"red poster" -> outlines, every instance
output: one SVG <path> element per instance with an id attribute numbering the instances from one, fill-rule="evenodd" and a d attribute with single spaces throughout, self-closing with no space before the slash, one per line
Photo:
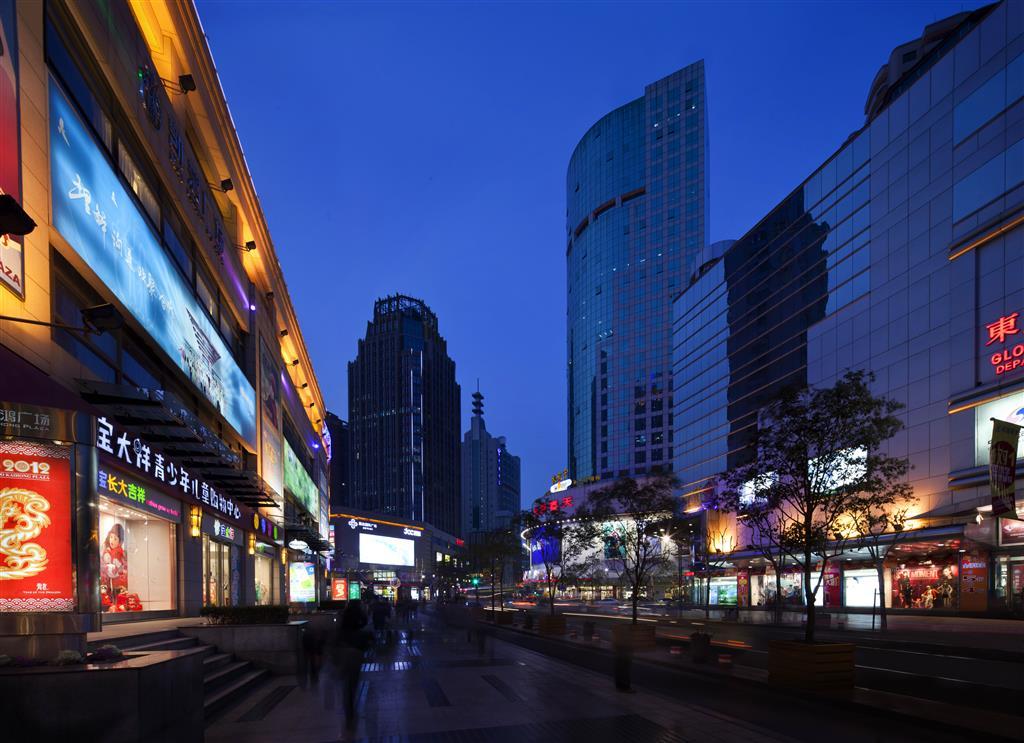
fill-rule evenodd
<path id="1" fill-rule="evenodd" d="M 892 569 L 892 607 L 932 610 L 937 609 L 956 609 L 958 601 L 958 567 L 956 563 L 942 565 L 911 565 L 905 564 Z"/>
<path id="2" fill-rule="evenodd" d="M 71 487 L 69 447 L 13 441 L 0 441 L 0 612 L 34 612 L 71 611 L 74 606 L 71 552 Z"/>
<path id="3" fill-rule="evenodd" d="M 842 585 L 841 564 L 833 560 L 827 563 L 823 579 L 824 605 L 827 607 L 837 607 L 842 605 Z"/>
<path id="4" fill-rule="evenodd" d="M 738 607 L 745 607 L 749 606 L 750 600 L 750 574 L 748 570 L 739 570 L 737 573 L 737 601 Z"/>
<path id="5" fill-rule="evenodd" d="M 332 578 L 332 600 L 339 601 L 344 601 L 348 599 L 348 583 L 347 579 L 341 578 Z"/>

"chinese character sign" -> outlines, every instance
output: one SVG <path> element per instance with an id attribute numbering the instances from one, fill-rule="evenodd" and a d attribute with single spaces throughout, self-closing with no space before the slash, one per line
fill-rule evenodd
<path id="1" fill-rule="evenodd" d="M 3 440 L 0 444 L 0 612 L 48 612 L 71 611 L 74 607 L 71 543 L 71 483 L 69 446 Z"/>
<path id="2" fill-rule="evenodd" d="M 19 106 L 17 27 L 14 0 L 0 0 L 0 48 L 3 52 L 0 56 L 0 194 L 8 194 L 21 204 L 21 172 Z M 0 234 L 0 282 L 20 298 L 24 298 L 23 240 L 15 236 Z"/>
<path id="3" fill-rule="evenodd" d="M 1019 312 L 1014 312 L 998 318 L 992 322 L 985 325 L 984 347 L 991 367 L 997 377 L 1013 371 L 1024 369 L 1024 339 L 1018 326 Z"/>
<path id="4" fill-rule="evenodd" d="M 50 149 L 53 220 L 58 230 L 97 276 L 117 295 L 132 315 L 244 439 L 254 446 L 256 438 L 255 391 L 227 346 L 162 247 L 149 224 L 52 78 L 50 82 Z"/>

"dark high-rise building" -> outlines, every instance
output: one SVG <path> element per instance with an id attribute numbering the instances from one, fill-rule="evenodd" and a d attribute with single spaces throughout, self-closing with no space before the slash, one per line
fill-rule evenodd
<path id="1" fill-rule="evenodd" d="M 706 242 L 706 219 L 708 215 L 706 93 L 702 60 L 647 86 L 643 96 L 609 113 L 592 126 L 574 149 L 567 172 L 567 252 L 568 466 L 575 481 L 672 470 L 671 333 L 671 301 L 699 265 Z"/>
<path id="2" fill-rule="evenodd" d="M 455 379 L 455 362 L 448 356 L 445 339 L 439 333 L 437 317 L 422 300 L 396 295 L 375 301 L 373 319 L 368 323 L 366 337 L 359 341 L 357 359 L 348 365 L 350 456 L 350 504 L 356 508 L 426 522 L 454 535 L 460 531 L 460 388 Z"/>
<path id="3" fill-rule="evenodd" d="M 469 540 L 475 533 L 491 531 L 508 525 L 512 517 L 520 508 L 520 459 L 507 450 L 505 437 L 494 437 L 487 431 L 483 416 L 483 395 L 478 391 L 473 393 L 473 413 L 469 430 L 465 432 L 462 445 L 462 497 L 463 519 L 462 534 Z"/>
<path id="4" fill-rule="evenodd" d="M 350 491 L 350 439 L 348 423 L 333 413 L 328 411 L 326 415 L 326 421 L 331 443 L 330 478 L 330 504 L 332 513 L 352 506 Z"/>

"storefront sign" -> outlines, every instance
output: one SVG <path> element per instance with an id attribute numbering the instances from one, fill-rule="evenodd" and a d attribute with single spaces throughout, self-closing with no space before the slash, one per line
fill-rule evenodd
<path id="1" fill-rule="evenodd" d="M 214 519 L 212 528 L 213 532 L 213 536 L 219 537 L 231 541 L 235 541 L 237 533 L 234 527 L 218 520 L 219 519 Z"/>
<path id="2" fill-rule="evenodd" d="M 986 611 L 988 607 L 988 563 L 985 555 L 975 554 L 963 554 L 961 557 L 960 594 L 959 610 L 964 611 Z"/>
<path id="3" fill-rule="evenodd" d="M 53 224 L 96 275 L 107 285 L 146 331 L 245 440 L 254 446 L 256 441 L 255 391 L 227 346 L 162 247 L 108 161 L 55 82 L 50 79 L 50 151 Z"/>
<path id="4" fill-rule="evenodd" d="M 1024 544 L 1024 521 L 1017 520 L 1012 518 L 999 518 L 1000 530 L 1000 545 L 1005 546 L 1019 545 Z"/>
<path id="5" fill-rule="evenodd" d="M 264 517 L 261 516 L 257 513 L 253 513 L 253 527 L 255 532 L 273 541 L 278 542 L 281 540 L 279 527 L 275 524 Z"/>
<path id="6" fill-rule="evenodd" d="M 1014 312 L 1008 315 L 997 318 L 994 322 L 986 324 L 987 338 L 985 348 L 996 344 L 1002 348 L 991 355 L 989 361 L 996 375 L 1001 375 L 1024 367 L 1024 343 L 1016 341 L 1024 340 L 1019 336 L 1021 331 L 1018 326 L 1019 312 Z"/>
<path id="7" fill-rule="evenodd" d="M 544 513 L 554 513 L 565 510 L 572 507 L 573 503 L 573 496 L 565 496 L 560 499 L 549 499 L 538 501 L 533 508 L 534 515 L 540 515 Z"/>
<path id="8" fill-rule="evenodd" d="M 0 612 L 54 612 L 71 611 L 74 607 L 71 550 L 71 482 L 70 447 L 22 441 L 0 441 Z"/>
<path id="9" fill-rule="evenodd" d="M 332 599 L 336 601 L 343 601 L 348 599 L 348 580 L 344 578 L 332 578 Z"/>
<path id="10" fill-rule="evenodd" d="M 319 495 L 316 485 L 289 444 L 285 440 L 283 444 L 284 452 L 284 487 L 307 513 L 319 522 L 320 508 Z"/>
<path id="11" fill-rule="evenodd" d="M 96 448 L 115 457 L 118 462 L 144 473 L 186 496 L 211 507 L 232 518 L 239 519 L 243 516 L 239 505 L 221 495 L 209 484 L 192 476 L 186 468 L 153 449 L 140 438 L 132 438 L 124 431 L 116 431 L 112 423 L 102 416 L 97 421 Z"/>
<path id="12" fill-rule="evenodd" d="M 992 514 L 996 516 L 1009 513 L 1016 516 L 1015 491 L 1017 449 L 1021 426 L 997 419 L 992 419 L 992 436 L 990 446 L 990 487 L 992 502 Z"/>
<path id="13" fill-rule="evenodd" d="M 750 603 L 750 577 L 749 570 L 737 570 L 737 599 L 739 607 L 747 607 Z"/>
<path id="14" fill-rule="evenodd" d="M 303 602 L 312 602 L 316 600 L 316 585 L 315 574 L 316 568 L 314 563 L 306 562 L 290 562 L 289 567 L 289 600 L 294 603 Z"/>
<path id="15" fill-rule="evenodd" d="M 92 418 L 82 413 L 56 408 L 43 407 L 19 403 L 0 401 L 0 436 L 51 440 L 72 441 L 91 444 L 93 435 L 91 429 Z"/>
<path id="16" fill-rule="evenodd" d="M 0 194 L 10 194 L 19 205 L 22 201 L 20 141 L 17 23 L 16 19 L 15 0 L 0 0 L 0 43 L 4 52 L 0 55 Z M 23 239 L 16 236 L 0 234 L 0 283 L 20 298 L 24 300 L 24 262 Z"/>
<path id="17" fill-rule="evenodd" d="M 551 485 L 549 489 L 549 493 L 556 494 L 564 491 L 568 489 L 572 484 L 573 480 L 567 478 L 559 481 Z"/>
<path id="18" fill-rule="evenodd" d="M 99 494 L 128 501 L 130 505 L 144 509 L 166 519 L 176 522 L 180 520 L 181 510 L 180 503 L 171 499 L 162 497 L 143 484 L 127 476 L 117 470 L 110 470 L 101 463 L 97 470 L 97 490 Z"/>

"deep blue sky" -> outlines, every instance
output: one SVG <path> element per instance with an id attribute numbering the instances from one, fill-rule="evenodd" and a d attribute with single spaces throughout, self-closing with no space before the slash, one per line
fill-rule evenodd
<path id="1" fill-rule="evenodd" d="M 706 62 L 710 108 L 711 240 L 740 237 L 861 125 L 867 86 L 894 46 L 918 36 L 926 24 L 983 2 L 769 3 L 577 3 L 543 4 L 256 2 L 197 0 L 200 13 L 329 409 L 347 419 L 346 370 L 377 298 L 396 291 L 423 298 L 437 314 L 463 390 L 463 429 L 469 423 L 471 394 L 479 377 L 489 431 L 507 436 L 510 450 L 523 458 L 523 502 L 531 502 L 566 464 L 565 303 L 565 169 L 573 147 L 593 122 L 612 109 L 642 95 L 644 85 L 702 57 Z"/>

